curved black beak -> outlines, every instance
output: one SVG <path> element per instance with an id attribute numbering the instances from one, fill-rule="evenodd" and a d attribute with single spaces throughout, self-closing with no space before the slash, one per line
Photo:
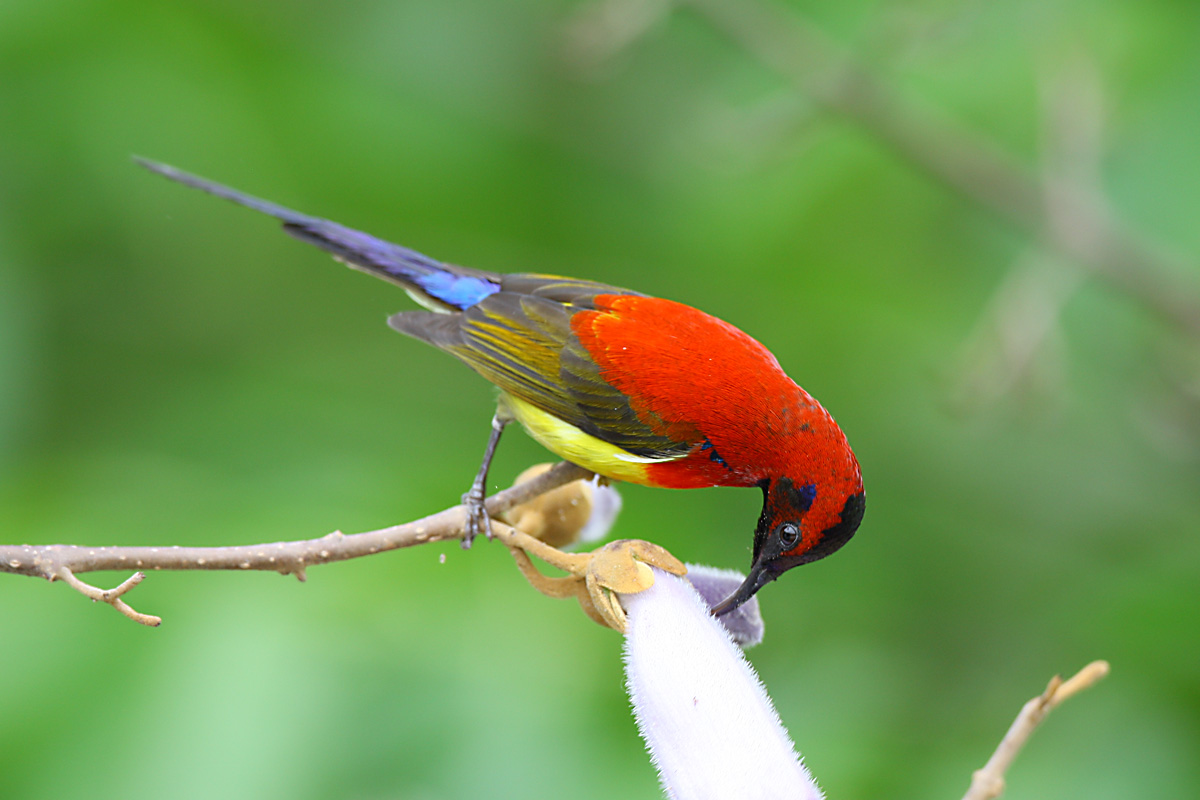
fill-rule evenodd
<path id="1" fill-rule="evenodd" d="M 760 557 L 753 565 L 748 575 L 741 585 L 728 597 L 712 608 L 712 615 L 721 616 L 736 609 L 751 599 L 766 584 L 776 579 L 778 573 L 768 567 L 768 560 Z"/>

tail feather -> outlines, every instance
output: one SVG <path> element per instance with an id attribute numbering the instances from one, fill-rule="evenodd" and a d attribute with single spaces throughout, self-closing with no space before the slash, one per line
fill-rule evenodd
<path id="1" fill-rule="evenodd" d="M 285 232 L 300 240 L 320 247 L 348 265 L 402 286 L 420 303 L 438 311 L 461 310 L 477 303 L 499 290 L 500 275 L 443 263 L 417 252 L 327 220 L 306 215 L 161 163 L 135 157 L 136 163 L 169 179 L 271 216 L 281 221 Z"/>
<path id="2" fill-rule="evenodd" d="M 178 169 L 172 166 L 140 157 L 134 155 L 133 160 L 142 167 L 177 182 L 236 203 L 276 218 L 286 223 L 297 225 L 302 225 L 320 222 L 320 219 L 305 215 L 274 203 L 243 193 L 226 186 Z"/>

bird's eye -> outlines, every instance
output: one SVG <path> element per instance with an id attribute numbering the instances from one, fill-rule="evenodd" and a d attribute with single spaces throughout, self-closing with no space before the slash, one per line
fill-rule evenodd
<path id="1" fill-rule="evenodd" d="M 779 527 L 778 532 L 779 540 L 785 551 L 793 548 L 800 541 L 800 532 L 797 524 L 790 523 L 784 523 Z"/>

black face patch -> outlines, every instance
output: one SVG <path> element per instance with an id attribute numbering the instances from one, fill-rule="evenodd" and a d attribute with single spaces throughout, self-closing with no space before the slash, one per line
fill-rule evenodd
<path id="1" fill-rule="evenodd" d="M 767 538 L 770 521 L 769 513 L 771 485 L 770 480 L 765 478 L 757 483 L 763 493 L 763 509 L 756 527 L 753 544 L 753 561 L 756 563 Z"/>
<path id="2" fill-rule="evenodd" d="M 778 480 L 772 490 L 781 495 L 781 499 L 799 512 L 807 512 L 812 505 L 816 497 L 817 491 L 815 484 L 810 483 L 797 487 L 790 477 L 783 477 Z"/>
<path id="3" fill-rule="evenodd" d="M 817 560 L 826 557 L 839 549 L 851 538 L 857 530 L 865 513 L 865 493 L 859 492 L 848 497 L 841 512 L 839 522 L 823 531 L 821 538 L 814 547 L 804 554 L 805 563 Z"/>

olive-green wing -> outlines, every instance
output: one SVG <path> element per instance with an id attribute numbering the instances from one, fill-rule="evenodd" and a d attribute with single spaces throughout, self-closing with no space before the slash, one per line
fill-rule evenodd
<path id="1" fill-rule="evenodd" d="M 600 369 L 572 332 L 570 321 L 575 312 L 595 309 L 594 297 L 599 294 L 635 294 L 599 283 L 536 275 L 506 275 L 500 291 L 459 313 L 448 314 L 418 311 L 398 313 L 389 319 L 390 327 L 448 351 L 503 390 L 559 418 L 593 436 L 641 457 L 667 459 L 685 454 L 695 443 L 673 439 L 655 431 L 657 419 L 641 420 L 632 408 L 629 397 L 603 380 Z"/>

